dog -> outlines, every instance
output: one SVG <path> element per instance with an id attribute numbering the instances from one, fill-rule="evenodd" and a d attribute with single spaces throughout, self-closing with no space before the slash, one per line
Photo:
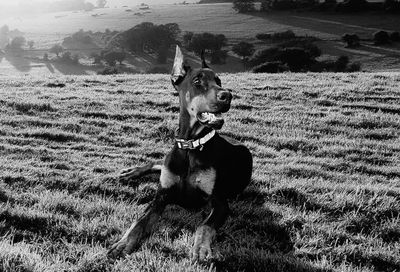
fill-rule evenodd
<path id="1" fill-rule="evenodd" d="M 120 180 L 129 180 L 152 173 L 160 173 L 159 186 L 155 197 L 141 217 L 133 223 L 120 240 L 112 246 L 108 252 L 108 258 L 115 259 L 130 254 L 139 247 L 141 242 L 151 233 L 153 227 L 161 216 L 166 206 L 170 204 L 176 204 L 186 208 L 192 208 L 197 209 L 209 204 L 212 208 L 210 213 L 204 221 L 197 229 L 195 233 L 194 245 L 191 252 L 191 257 L 196 260 L 205 260 L 212 257 L 211 243 L 217 231 L 225 222 L 229 213 L 228 199 L 232 198 L 241 193 L 251 181 L 253 159 L 249 149 L 237 141 L 220 135 L 215 131 L 222 128 L 224 121 L 222 114 L 227 112 L 230 108 L 232 97 L 231 90 L 222 88 L 221 81 L 214 71 L 208 67 L 203 53 L 201 54 L 202 68 L 192 69 L 186 62 L 179 46 L 177 46 L 171 77 L 172 85 L 179 94 L 180 111 L 179 116 L 179 124 L 176 134 L 176 139 L 171 151 L 167 154 L 162 165 L 150 164 L 143 167 L 127 169 L 121 173 Z"/>

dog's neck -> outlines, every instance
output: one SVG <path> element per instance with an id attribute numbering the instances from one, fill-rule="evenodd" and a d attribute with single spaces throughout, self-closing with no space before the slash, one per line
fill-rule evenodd
<path id="1" fill-rule="evenodd" d="M 191 117 L 186 108 L 185 108 L 181 106 L 179 117 L 179 128 L 176 136 L 181 139 L 189 140 L 196 139 L 202 137 L 211 131 L 212 131 L 212 129 L 200 124 L 197 120 L 193 121 Z"/>

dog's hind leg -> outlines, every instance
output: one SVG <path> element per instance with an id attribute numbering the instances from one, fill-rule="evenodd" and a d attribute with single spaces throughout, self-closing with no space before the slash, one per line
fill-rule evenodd
<path id="1" fill-rule="evenodd" d="M 138 178 L 151 174 L 161 173 L 162 166 L 162 162 L 157 162 L 159 163 L 150 163 L 144 166 L 140 167 L 134 167 L 122 170 L 117 178 L 120 183 L 127 184 Z"/>

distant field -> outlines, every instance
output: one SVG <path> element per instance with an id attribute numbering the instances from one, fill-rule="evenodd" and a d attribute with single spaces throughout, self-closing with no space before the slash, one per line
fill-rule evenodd
<path id="1" fill-rule="evenodd" d="M 400 73 L 367 74 L 284 74 L 274 75 L 252 74 L 220 75 L 226 86 L 235 90 L 232 110 L 226 114 L 226 123 L 221 132 L 244 142 L 253 152 L 255 165 L 252 184 L 241 196 L 230 204 L 233 215 L 220 231 L 214 245 L 216 256 L 212 262 L 201 264 L 191 263 L 188 254 L 193 243 L 192 234 L 202 218 L 199 213 L 191 213 L 176 207 L 168 208 L 154 235 L 134 254 L 114 264 L 105 259 L 106 250 L 143 211 L 155 193 L 157 177 L 142 179 L 138 188 L 118 183 L 112 178 L 123 168 L 162 158 L 171 147 L 177 122 L 178 99 L 169 83 L 168 75 L 140 75 L 109 77 L 91 76 L 0 78 L 0 232 L 0 265 L 7 271 L 275 271 L 400 271 Z"/>
<path id="2" fill-rule="evenodd" d="M 257 49 L 269 46 L 254 39 L 257 33 L 272 33 L 290 29 L 299 35 L 315 36 L 322 40 L 317 45 L 321 47 L 325 59 L 345 55 L 351 57 L 352 61 L 360 62 L 364 71 L 400 71 L 400 43 L 395 43 L 388 46 L 374 46 L 371 41 L 364 41 L 362 47 L 354 49 L 345 48 L 340 39 L 344 33 L 357 33 L 362 39 L 370 39 L 377 30 L 399 31 L 400 17 L 395 15 L 383 14 L 342 14 L 299 12 L 277 12 L 246 14 L 237 14 L 230 3 L 218 3 L 220 4 L 186 5 L 154 5 L 148 10 L 141 10 L 136 6 L 121 8 L 97 9 L 91 12 L 67 12 L 0 19 L 0 25 L 7 24 L 12 29 L 17 28 L 25 33 L 26 39 L 35 41 L 35 49 L 42 49 L 46 50 L 56 43 L 61 43 L 63 38 L 81 29 L 96 31 L 103 31 L 107 28 L 113 30 L 126 30 L 142 22 L 153 22 L 157 24 L 178 23 L 182 31 L 221 33 L 228 37 L 229 46 L 243 40 L 253 42 Z M 91 67 L 71 67 L 47 65 L 41 62 L 30 61 L 29 57 L 43 57 L 44 51 L 25 51 L 25 57 L 0 57 L 0 75 L 27 74 L 37 75 L 62 74 L 92 74 L 97 71 Z M 244 68 L 239 59 L 231 54 L 228 58 L 226 64 L 214 68 L 222 72 L 243 72 Z M 133 60 L 133 66 L 141 62 L 134 70 L 143 71 L 145 63 L 140 60 Z M 81 50 L 81 56 L 89 55 L 87 50 Z"/>

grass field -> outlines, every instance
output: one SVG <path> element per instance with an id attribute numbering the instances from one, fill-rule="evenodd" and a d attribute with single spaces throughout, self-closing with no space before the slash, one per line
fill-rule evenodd
<path id="1" fill-rule="evenodd" d="M 400 271 L 400 89 L 400 73 L 382 73 L 378 74 L 281 74 L 277 75 L 247 74 L 221 74 L 225 86 L 235 90 L 233 105 L 221 133 L 242 141 L 252 150 L 255 165 L 252 184 L 243 194 L 230 204 L 233 214 L 218 234 L 214 247 L 217 256 L 209 263 L 194 263 L 189 260 L 193 232 L 205 214 L 189 212 L 173 205 L 167 209 L 158 229 L 138 251 L 126 259 L 112 264 L 105 257 L 106 250 L 143 211 L 155 193 L 157 176 L 142 179 L 138 186 L 118 183 L 114 178 L 120 169 L 162 158 L 171 147 L 177 122 L 178 99 L 169 83 L 169 76 L 151 75 L 38 78 L 0 78 L 0 262 L 3 271 L 286 271 Z"/>

